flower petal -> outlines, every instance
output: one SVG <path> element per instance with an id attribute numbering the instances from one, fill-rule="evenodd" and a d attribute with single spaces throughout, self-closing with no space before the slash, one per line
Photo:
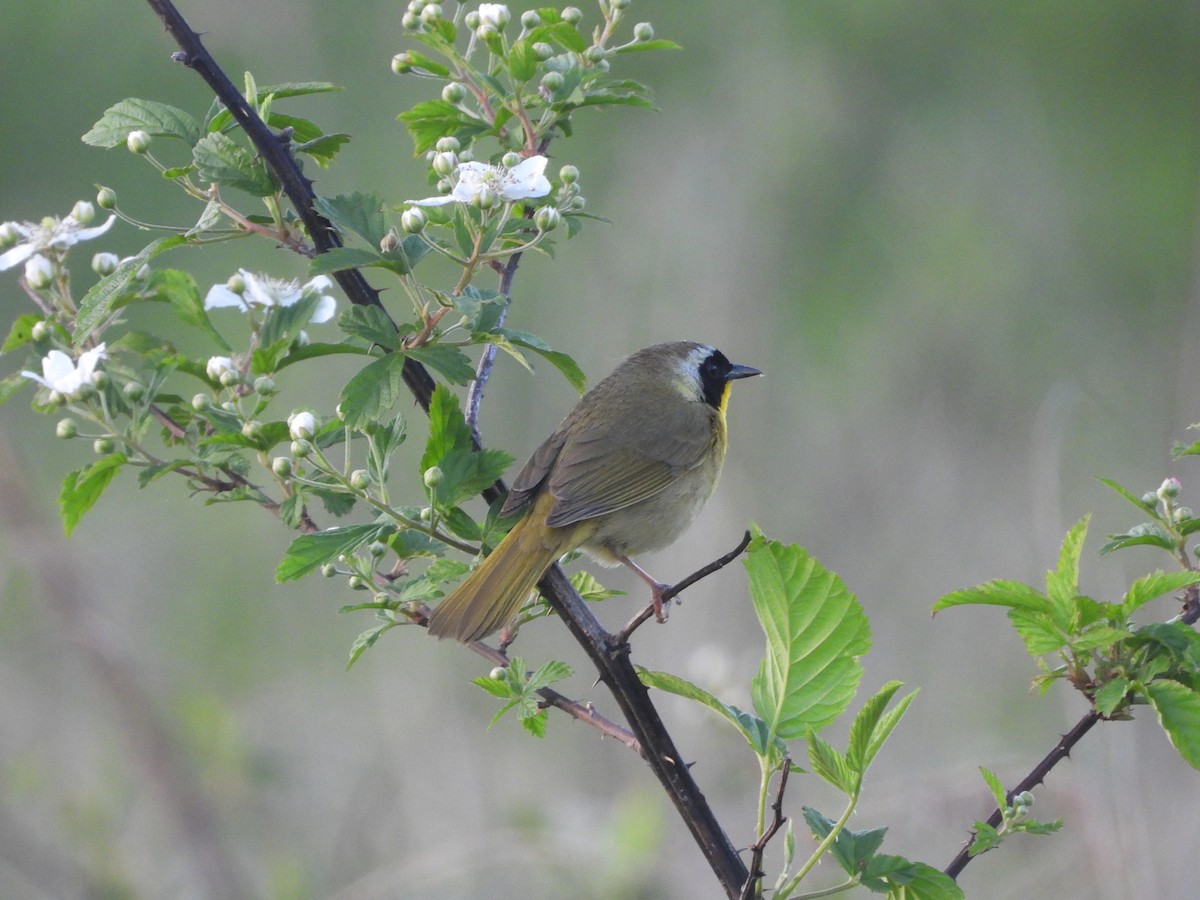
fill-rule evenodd
<path id="1" fill-rule="evenodd" d="M 29 242 L 30 243 L 19 244 L 0 255 L 0 271 L 6 270 L 24 262 L 35 253 L 37 247 L 35 243 Z"/>
<path id="2" fill-rule="evenodd" d="M 246 304 L 241 295 L 233 292 L 224 283 L 212 286 L 205 297 L 204 306 L 206 310 L 219 308 L 234 307 L 245 310 Z"/>

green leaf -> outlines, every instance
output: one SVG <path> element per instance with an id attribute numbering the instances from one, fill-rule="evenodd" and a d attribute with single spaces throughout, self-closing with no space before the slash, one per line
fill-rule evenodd
<path id="1" fill-rule="evenodd" d="M 154 240 L 137 254 L 122 261 L 113 272 L 89 289 L 80 301 L 73 338 L 76 347 L 81 347 L 87 339 L 115 308 L 122 294 L 142 266 L 161 253 L 187 242 L 182 235 L 172 235 Z"/>
<path id="2" fill-rule="evenodd" d="M 473 117 L 453 104 L 439 99 L 419 103 L 396 117 L 404 123 L 414 143 L 414 155 L 420 155 L 433 148 L 439 138 L 446 136 L 455 136 L 466 146 L 477 136 L 489 130 L 490 126 L 482 120 Z"/>
<path id="3" fill-rule="evenodd" d="M 625 591 L 604 588 L 594 575 L 584 569 L 570 574 L 570 580 L 572 585 L 581 598 L 587 602 L 598 602 L 606 600 L 612 597 L 624 595 Z"/>
<path id="4" fill-rule="evenodd" d="M 761 757 L 768 756 L 768 730 L 766 724 L 759 718 L 722 702 L 705 690 L 682 678 L 668 673 L 651 671 L 637 665 L 638 677 L 644 685 L 695 701 L 717 713 L 736 728 L 743 735 L 757 755 Z M 779 759 L 787 752 L 786 744 L 777 737 L 771 749 Z"/>
<path id="5" fill-rule="evenodd" d="M 450 383 L 460 385 L 467 385 L 475 377 L 475 370 L 469 358 L 456 347 L 442 344 L 430 344 L 406 351 L 408 356 L 438 372 Z"/>
<path id="6" fill-rule="evenodd" d="M 886 740 L 916 695 L 916 690 L 902 698 L 894 709 L 885 712 L 886 707 L 897 690 L 903 685 L 900 681 L 889 681 L 860 710 L 851 728 L 847 756 L 848 764 L 862 777 Z"/>
<path id="7" fill-rule="evenodd" d="M 16 317 L 3 343 L 0 347 L 0 353 L 6 353 L 18 349 L 31 341 L 33 327 L 43 320 L 43 316 L 32 313 L 25 313 Z"/>
<path id="8" fill-rule="evenodd" d="M 529 677 L 526 690 L 535 691 L 548 686 L 554 682 L 566 679 L 573 674 L 573 670 L 567 663 L 557 660 L 552 660 L 543 664 Z"/>
<path id="9" fill-rule="evenodd" d="M 201 127 L 190 114 L 176 107 L 154 101 L 130 98 L 118 103 L 108 109 L 89 131 L 82 136 L 83 142 L 93 146 L 111 148 L 124 145 L 130 132 L 137 130 L 145 131 L 152 136 L 177 138 L 192 146 L 200 139 Z"/>
<path id="10" fill-rule="evenodd" d="M 1145 695 L 1154 709 L 1160 723 L 1172 743 L 1186 762 L 1194 768 L 1200 769 L 1200 694 L 1175 681 L 1160 679 L 1145 685 Z"/>
<path id="11" fill-rule="evenodd" d="M 127 456 L 114 452 L 81 469 L 68 473 L 62 484 L 59 499 L 59 504 L 66 534 L 70 535 L 84 515 L 97 501 L 105 489 L 127 461 Z"/>
<path id="12" fill-rule="evenodd" d="M 539 709 L 536 713 L 530 716 L 522 716 L 520 721 L 523 728 L 532 736 L 541 738 L 545 736 L 548 719 L 548 710 L 544 709 Z"/>
<path id="13" fill-rule="evenodd" d="M 1085 515 L 1069 529 L 1061 545 L 1058 563 L 1055 570 L 1046 574 L 1046 592 L 1054 612 L 1056 622 L 1065 627 L 1072 621 L 1075 605 L 1074 600 L 1079 591 L 1079 565 L 1083 544 L 1086 538 L 1090 515 Z"/>
<path id="14" fill-rule="evenodd" d="M 814 773 L 848 796 L 853 796 L 857 794 L 861 780 L 861 773 L 851 766 L 845 757 L 833 746 L 810 731 L 808 738 L 808 755 L 810 767 Z"/>
<path id="15" fill-rule="evenodd" d="M 976 821 L 973 827 L 975 834 L 974 838 L 968 849 L 969 857 L 974 857 L 994 848 L 1000 844 L 1002 839 L 996 828 L 984 822 Z"/>
<path id="16" fill-rule="evenodd" d="M 192 461 L 185 459 L 177 459 L 168 462 L 152 464 L 139 470 L 137 478 L 139 488 L 143 488 L 164 475 L 182 468 L 192 465 Z"/>
<path id="17" fill-rule="evenodd" d="M 941 597 L 933 606 L 932 610 L 935 614 L 943 609 L 961 605 L 995 605 L 1041 613 L 1049 613 L 1050 602 L 1048 597 L 1035 589 L 1020 582 L 1005 580 L 993 580 L 975 587 L 958 590 Z"/>
<path id="18" fill-rule="evenodd" d="M 1160 527 L 1154 524 L 1135 526 L 1136 532 L 1132 528 L 1129 533 L 1120 535 L 1113 535 L 1112 540 L 1099 549 L 1099 555 L 1103 557 L 1116 550 L 1139 545 L 1154 546 L 1172 553 L 1175 548 L 1175 543 Z"/>
<path id="19" fill-rule="evenodd" d="M 372 193 L 355 192 L 351 194 L 332 197 L 315 197 L 314 208 L 344 233 L 348 231 L 357 234 L 373 249 L 377 249 L 387 230 L 382 210 L 382 201 L 378 194 Z"/>
<path id="20" fill-rule="evenodd" d="M 422 473 L 433 466 L 438 465 L 454 450 L 470 450 L 472 446 L 471 433 L 454 394 L 442 385 L 437 385 L 432 396 L 428 413 L 430 431 L 425 450 L 420 461 L 420 468 Z"/>
<path id="21" fill-rule="evenodd" d="M 1059 650 L 1067 644 L 1068 639 L 1055 624 L 1049 612 L 1030 612 L 1024 609 L 1014 608 L 1009 611 L 1008 616 L 1014 628 L 1025 643 L 1028 652 L 1035 658 Z"/>
<path id="22" fill-rule="evenodd" d="M 393 525 L 372 523 L 342 526 L 311 534 L 302 535 L 293 540 L 276 570 L 276 582 L 281 582 L 298 579 L 319 568 L 326 563 L 335 561 L 340 554 L 351 554 L 361 547 L 377 540 L 382 540 L 397 531 Z"/>
<path id="23" fill-rule="evenodd" d="M 1077 652 L 1084 652 L 1100 648 L 1110 647 L 1130 637 L 1130 632 L 1124 629 L 1098 624 L 1083 631 L 1069 641 L 1070 646 Z"/>
<path id="24" fill-rule="evenodd" d="M 682 46 L 675 42 L 663 39 L 654 39 L 646 41 L 641 41 L 634 43 L 621 46 L 613 50 L 613 55 L 635 52 L 663 50 L 681 50 Z"/>
<path id="25" fill-rule="evenodd" d="M 215 132 L 202 137 L 196 144 L 193 151 L 193 161 L 196 166 L 198 180 L 235 188 L 257 197 L 267 197 L 279 191 L 279 185 L 262 160 L 257 158 L 223 133 Z"/>
<path id="26" fill-rule="evenodd" d="M 952 878 L 941 871 L 927 864 L 919 862 L 913 862 L 890 871 L 885 878 L 889 885 L 888 896 L 897 900 L 962 900 L 964 893 Z M 902 857 L 877 856 L 870 862 L 885 866 L 890 865 L 893 860 L 902 860 Z M 869 862 L 868 871 L 872 868 Z"/>
<path id="27" fill-rule="evenodd" d="M 513 42 L 509 48 L 508 55 L 506 60 L 510 76 L 515 84 L 519 85 L 532 79 L 536 74 L 539 61 L 536 53 L 533 48 L 533 42 L 528 40 L 518 40 Z"/>
<path id="28" fill-rule="evenodd" d="M 361 339 L 372 345 L 377 345 L 390 350 L 398 349 L 400 345 L 400 338 L 395 325 L 386 311 L 378 306 L 353 305 L 340 314 L 337 321 L 339 328 L 347 334 Z"/>
<path id="29" fill-rule="evenodd" d="M 372 250 L 350 247 L 335 247 L 322 252 L 310 260 L 307 274 L 311 277 L 324 274 L 331 274 L 348 269 L 365 267 L 375 265 L 383 261 L 380 253 Z"/>
<path id="30" fill-rule="evenodd" d="M 988 769 L 981 766 L 979 770 L 991 793 L 997 809 L 1003 809 L 1007 804 L 1007 793 L 1001 780 L 992 772 Z"/>
<path id="31" fill-rule="evenodd" d="M 285 351 L 296 339 L 302 330 L 309 325 L 320 298 L 316 292 L 300 297 L 296 302 L 286 306 L 276 305 L 268 309 L 259 331 L 258 339 L 263 349 L 272 351 L 271 355 L 276 356 Z M 272 373 L 276 370 L 272 360 L 272 364 L 257 372 L 257 374 Z"/>
<path id="32" fill-rule="evenodd" d="M 752 682 L 752 697 L 756 711 L 767 723 L 771 734 L 787 739 L 803 734 L 810 728 L 816 731 L 837 717 L 853 698 L 862 670 L 857 658 L 868 651 L 870 644 L 869 625 L 861 607 L 836 574 L 827 570 L 801 548 L 769 541 L 757 530 L 744 563 L 749 573 L 752 603 L 766 636 L 766 655 Z"/>
<path id="33" fill-rule="evenodd" d="M 582 395 L 586 388 L 586 377 L 573 358 L 562 352 L 554 350 L 537 336 L 521 331 L 505 328 L 497 328 L 490 332 L 478 333 L 474 335 L 476 339 L 495 344 L 512 355 L 528 368 L 528 364 L 514 347 L 522 347 L 539 354 L 558 369 L 576 391 Z"/>
<path id="34" fill-rule="evenodd" d="M 1093 696 L 1093 702 L 1096 709 L 1101 715 L 1110 716 L 1125 704 L 1131 685 L 1130 680 L 1125 678 L 1114 678 L 1097 688 Z"/>
<path id="35" fill-rule="evenodd" d="M 887 828 L 879 828 L 856 832 L 844 827 L 836 836 L 831 851 L 835 859 L 847 874 L 856 877 L 860 876 L 868 860 L 876 854 L 883 841 Z M 813 808 L 805 806 L 802 809 L 805 820 L 813 834 L 820 840 L 824 840 L 833 830 L 836 823 Z"/>
<path id="36" fill-rule="evenodd" d="M 155 299 L 165 301 L 172 306 L 178 318 L 185 323 L 203 329 L 222 349 L 229 350 L 230 346 L 214 327 L 205 310 L 203 300 L 194 277 L 188 272 L 171 269 L 157 269 L 152 271 L 144 283 L 143 290 Z"/>
<path id="37" fill-rule="evenodd" d="M 14 373 L 0 380 L 0 404 L 5 403 L 25 386 L 31 382 L 18 373 Z"/>
<path id="38" fill-rule="evenodd" d="M 340 396 L 341 417 L 348 429 L 361 428 L 378 419 L 395 404 L 403 391 L 402 371 L 404 360 L 403 353 L 393 352 L 373 361 L 353 376 L 342 389 Z"/>
<path id="39" fill-rule="evenodd" d="M 386 621 L 362 632 L 355 639 L 351 647 L 346 668 L 348 671 L 368 649 L 373 646 L 382 634 L 399 624 L 397 621 Z"/>
<path id="40" fill-rule="evenodd" d="M 1183 570 L 1165 573 L 1160 570 L 1135 580 L 1125 595 L 1120 606 L 1121 613 L 1127 616 L 1148 602 L 1165 594 L 1174 592 L 1192 585 L 1200 584 L 1200 572 Z"/>
<path id="41" fill-rule="evenodd" d="M 1142 503 L 1141 498 L 1111 479 L 1103 478 L 1098 479 L 1104 484 L 1126 499 L 1133 505 L 1138 508 L 1141 513 L 1146 514 L 1150 509 Z"/>
<path id="42" fill-rule="evenodd" d="M 472 683 L 478 686 L 486 692 L 495 697 L 502 699 L 508 699 L 511 695 L 511 690 L 504 678 L 494 678 L 489 675 L 487 676 L 482 676 L 472 679 Z"/>

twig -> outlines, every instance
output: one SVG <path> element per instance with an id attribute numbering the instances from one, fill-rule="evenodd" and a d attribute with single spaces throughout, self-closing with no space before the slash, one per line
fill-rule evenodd
<path id="1" fill-rule="evenodd" d="M 478 442 L 482 443 L 478 427 L 478 418 L 483 395 L 492 370 L 497 353 L 497 347 L 490 343 L 484 346 L 476 371 L 475 376 L 468 387 L 466 402 L 465 419 L 471 429 L 473 438 Z M 497 317 L 496 326 L 501 326 L 505 320 L 511 298 L 511 287 L 522 253 L 514 253 L 501 270 L 498 291 L 506 303 Z M 527 208 L 527 213 L 533 212 Z"/>
<path id="2" fill-rule="evenodd" d="M 642 756 L 642 748 L 636 737 L 627 729 L 601 715 L 591 705 L 572 700 L 554 689 L 546 687 L 537 691 L 547 705 L 552 706 L 572 717 L 596 729 L 603 735 L 613 738 Z M 481 641 L 477 641 L 467 645 L 474 651 L 485 658 L 499 665 L 507 666 L 510 661 L 505 653 Z"/>
<path id="3" fill-rule="evenodd" d="M 1103 717 L 1093 709 L 1086 714 L 1034 768 L 1019 784 L 1006 793 L 1006 802 L 1011 803 L 1013 797 L 1042 783 L 1056 764 L 1069 757 L 1071 751 L 1079 741 Z M 973 857 L 968 853 L 973 834 L 944 872 L 955 880 Z M 1002 810 L 997 809 L 989 817 L 986 824 L 997 829 L 1003 821 Z"/>
<path id="4" fill-rule="evenodd" d="M 684 590 L 697 582 L 723 568 L 743 553 L 751 541 L 751 533 L 747 530 L 737 547 L 663 591 L 661 600 L 664 605 Z M 654 614 L 654 607 L 651 603 L 638 612 L 617 635 L 618 642 L 626 642 L 632 633 Z"/>
<path id="5" fill-rule="evenodd" d="M 782 814 L 782 804 L 791 765 L 790 757 L 785 756 L 775 799 L 772 804 L 773 818 L 769 826 L 751 848 L 750 874 L 742 889 L 740 900 L 752 900 L 756 893 L 756 887 L 765 873 L 762 869 L 762 863 L 765 847 L 787 820 Z"/>

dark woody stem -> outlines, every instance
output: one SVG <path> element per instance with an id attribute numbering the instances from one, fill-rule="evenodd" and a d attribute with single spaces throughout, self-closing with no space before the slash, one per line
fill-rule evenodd
<path id="1" fill-rule="evenodd" d="M 598 669 L 600 679 L 607 685 L 640 746 L 645 759 L 678 810 L 728 896 L 737 899 L 750 874 L 699 789 L 665 727 L 629 659 L 628 644 L 604 630 L 557 565 L 548 571 L 538 586 Z M 231 83 L 170 0 L 147 0 L 181 50 L 172 57 L 198 73 L 240 124 L 264 161 L 278 179 L 310 236 L 318 253 L 342 245 L 337 232 L 313 207 L 314 194 L 311 181 L 303 176 L 291 155 L 288 142 L 272 132 Z M 378 293 L 356 269 L 335 272 L 336 281 L 354 304 L 380 306 Z M 403 369 L 404 380 L 419 405 L 427 412 L 435 383 L 423 366 L 406 357 Z M 482 494 L 491 503 L 506 491 L 499 480 Z M 513 273 L 517 265 L 510 259 Z"/>

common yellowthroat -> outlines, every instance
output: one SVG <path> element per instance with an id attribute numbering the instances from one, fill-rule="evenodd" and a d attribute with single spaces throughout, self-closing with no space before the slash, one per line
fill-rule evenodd
<path id="1" fill-rule="evenodd" d="M 500 514 L 506 516 L 526 509 L 526 514 L 467 578 L 435 608 L 427 624 L 431 634 L 469 642 L 485 637 L 511 622 L 548 567 L 566 552 L 582 547 L 604 564 L 626 564 L 650 585 L 656 614 L 662 622 L 662 585 L 630 560 L 630 556 L 663 548 L 680 536 L 712 494 L 718 479 L 727 447 L 725 410 L 733 380 L 761 374 L 758 369 L 732 363 L 714 346 L 682 341 L 654 345 L 634 353 L 585 395 L 519 471 Z"/>

